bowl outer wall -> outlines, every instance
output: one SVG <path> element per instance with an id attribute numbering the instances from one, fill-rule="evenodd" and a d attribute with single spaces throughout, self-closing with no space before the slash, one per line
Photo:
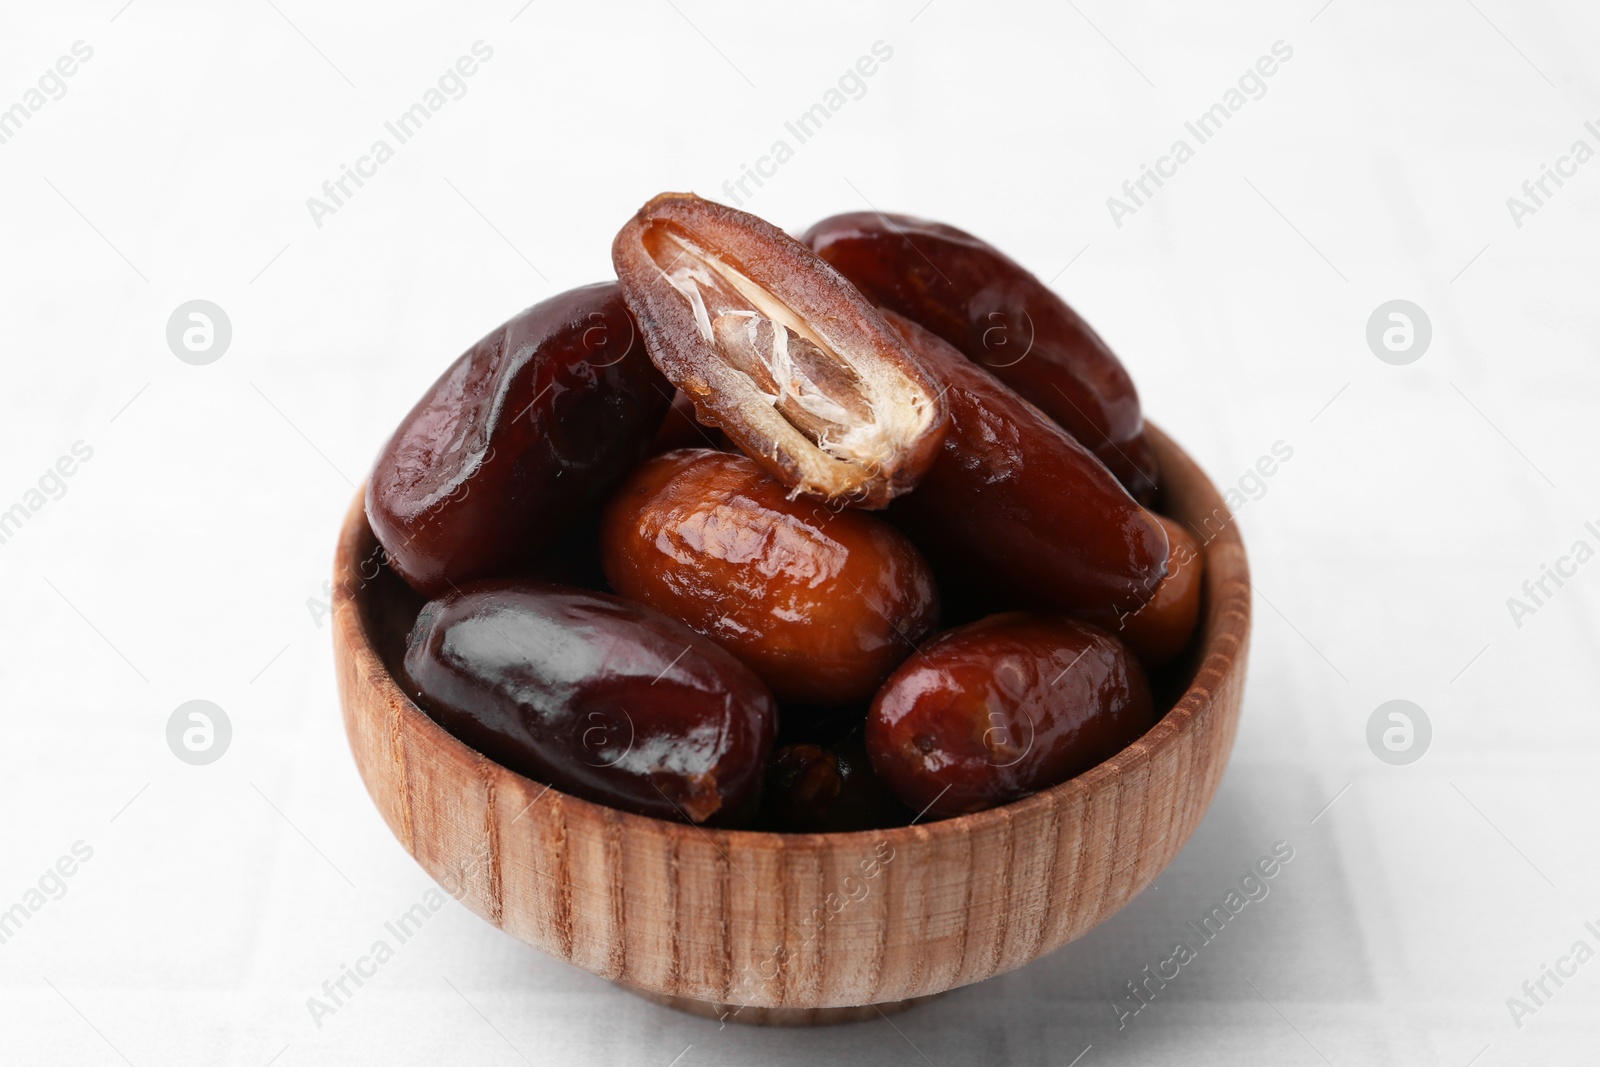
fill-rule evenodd
<path id="1" fill-rule="evenodd" d="M 404 695 L 375 648 L 365 596 L 380 556 L 358 492 L 339 540 L 334 577 L 335 655 L 343 716 L 354 759 L 375 805 L 402 845 L 435 880 L 476 914 L 530 945 L 598 975 L 656 993 L 727 1004 L 783 1008 L 827 1008 L 891 1002 L 959 987 L 1023 965 L 1082 935 L 1119 910 L 1159 875 L 1190 837 L 1217 791 L 1235 735 L 1245 681 L 1251 601 L 1245 548 L 1221 495 L 1189 457 L 1153 425 L 1148 429 L 1165 477 L 1165 511 L 1194 530 L 1206 556 L 1198 670 L 1178 702 L 1147 734 L 1111 759 L 1070 781 L 996 809 L 927 824 L 847 834 L 795 834 L 709 829 L 626 813 L 561 793 L 501 767 L 451 737 Z"/>

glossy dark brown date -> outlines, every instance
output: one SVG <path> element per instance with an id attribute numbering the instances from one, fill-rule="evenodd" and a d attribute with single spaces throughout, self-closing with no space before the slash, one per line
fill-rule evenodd
<path id="1" fill-rule="evenodd" d="M 392 567 L 418 591 L 434 596 L 472 579 L 501 574 L 545 548 L 597 501 L 643 456 L 669 404 L 673 391 L 652 365 L 617 283 L 576 288 L 533 306 L 490 333 L 452 364 L 405 418 L 378 457 L 367 488 L 367 514 Z"/>
<path id="2" fill-rule="evenodd" d="M 901 215 L 857 212 L 833 216 L 814 225 L 801 239 L 849 279 L 872 301 L 899 313 L 941 336 L 1053 418 L 1092 450 L 1139 499 L 1149 500 L 1158 473 L 1154 455 L 1145 439 L 1140 405 L 1132 379 L 1116 356 L 1088 324 L 1037 277 L 987 243 L 954 227 Z"/>
<path id="3" fill-rule="evenodd" d="M 890 514 L 945 572 L 970 575 L 1015 605 L 1045 608 L 1107 620 L 1138 609 L 1150 599 L 1165 573 L 1168 551 L 1164 529 L 1083 445 L 973 362 L 923 328 L 891 312 L 887 315 L 925 366 L 945 388 L 952 424 L 935 462 L 916 492 L 897 501 Z"/>
<path id="4" fill-rule="evenodd" d="M 819 705 L 864 700 L 935 624 L 938 597 L 927 563 L 906 537 L 885 522 L 857 509 L 834 510 L 815 500 L 790 498 L 776 481 L 745 456 L 704 450 L 681 450 L 646 461 L 620 486 L 603 513 L 601 533 L 602 564 L 616 592 L 676 618 L 721 644 L 751 666 L 780 699 Z"/>
<path id="5" fill-rule="evenodd" d="M 866 725 L 866 745 L 875 771 L 910 808 L 941 816 L 960 815 L 1006 803 L 1073 777 L 1106 760 L 1142 735 L 1154 722 L 1149 687 L 1141 667 L 1121 642 L 1095 627 L 1058 616 L 1015 613 L 992 617 L 939 635 L 891 676 L 874 700 Z"/>
<path id="6" fill-rule="evenodd" d="M 712 642 L 654 611 L 610 596 L 540 583 L 493 581 L 472 584 L 424 606 L 408 639 L 403 678 L 409 693 L 451 734 L 500 764 L 572 794 L 640 814 L 727 825 L 750 818 L 759 798 L 760 781 L 776 731 L 777 706 L 766 688 L 748 668 Z"/>

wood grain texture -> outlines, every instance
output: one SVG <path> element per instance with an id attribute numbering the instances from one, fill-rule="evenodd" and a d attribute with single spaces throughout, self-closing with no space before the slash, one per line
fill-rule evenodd
<path id="1" fill-rule="evenodd" d="M 389 669 L 417 603 L 385 572 L 358 493 L 340 538 L 335 567 L 335 648 L 343 715 L 355 762 L 384 820 L 421 866 L 476 914 L 546 953 L 655 997 L 747 1007 L 748 1021 L 814 1021 L 860 1015 L 810 1011 L 900 1002 L 966 985 L 1021 966 L 1088 932 L 1149 885 L 1185 845 L 1216 793 L 1234 739 L 1243 693 L 1250 621 L 1250 591 L 1244 546 L 1220 496 L 1196 465 L 1154 426 L 1149 430 L 1166 478 L 1163 510 L 1189 525 L 1206 547 L 1205 600 L 1192 681 L 1163 719 L 1137 743 L 1076 779 L 1000 808 L 939 822 L 850 834 L 785 834 L 707 829 L 627 814 L 564 794 L 502 768 L 454 739 L 408 700 Z"/>

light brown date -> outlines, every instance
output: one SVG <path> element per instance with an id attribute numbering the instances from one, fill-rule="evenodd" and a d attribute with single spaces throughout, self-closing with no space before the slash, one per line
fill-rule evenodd
<path id="1" fill-rule="evenodd" d="M 807 704 L 836 704 L 868 698 L 879 683 L 933 627 L 938 606 L 935 585 L 926 561 L 904 535 L 871 515 L 852 509 L 833 510 L 816 501 L 788 499 L 782 487 L 747 457 L 705 450 L 680 450 L 647 461 L 625 480 L 606 507 L 601 524 L 602 563 L 615 591 L 685 623 L 745 661 L 781 699 Z"/>

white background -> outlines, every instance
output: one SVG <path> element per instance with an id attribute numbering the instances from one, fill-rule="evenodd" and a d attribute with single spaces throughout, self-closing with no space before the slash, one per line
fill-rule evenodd
<path id="1" fill-rule="evenodd" d="M 767 5 L 657 0 L 615 7 L 507 0 L 439 5 L 102 1 L 8 6 L 0 32 L 0 108 L 10 106 L 80 39 L 94 55 L 0 151 L 0 510 L 18 502 L 77 440 L 94 454 L 0 551 L 0 909 L 17 902 L 79 840 L 94 854 L 0 951 L 0 1063 L 137 1064 L 756 1063 L 1110 1064 L 1570 1064 L 1594 1062 L 1600 1030 L 1600 962 L 1589 962 L 1518 1028 L 1505 1002 L 1600 920 L 1597 561 L 1516 626 L 1505 602 L 1600 521 L 1596 475 L 1600 161 L 1587 164 L 1518 228 L 1505 202 L 1600 119 L 1595 63 L 1600 11 L 1577 0 L 1239 3 L 932 3 Z M 1101 930 L 1034 965 L 887 1021 L 804 1032 L 727 1029 L 650 1005 L 507 938 L 453 902 L 320 1029 L 305 1004 L 431 885 L 380 822 L 352 766 L 337 714 L 324 590 L 338 520 L 387 432 L 450 358 L 520 307 L 609 273 L 610 237 L 640 202 L 664 188 L 718 196 L 879 40 L 893 57 L 745 204 L 785 228 L 869 206 L 942 218 L 987 237 L 1048 279 L 1105 335 L 1135 373 L 1148 411 L 1227 486 L 1281 441 L 1294 453 L 1240 513 L 1258 589 L 1251 675 L 1241 731 L 1222 793 L 1192 843 L 1156 884 Z M 1280 839 L 1296 858 L 1160 997 L 1119 1031 L 1111 1001 Z M 494 54 L 430 123 L 319 229 L 305 204 L 480 39 Z M 1145 207 L 1115 226 L 1105 203 L 1281 39 L 1294 55 Z M 180 363 L 164 340 L 168 315 L 196 297 L 217 302 L 232 320 L 232 347 L 208 367 Z M 219 763 L 192 768 L 166 748 L 167 717 L 195 697 L 224 707 L 235 737 Z M 1367 717 L 1395 697 L 1425 708 L 1435 737 L 1420 763 L 1389 767 L 1367 749 Z M 1424 307 L 1435 335 L 1419 362 L 1393 367 L 1367 348 L 1367 317 L 1395 297 Z"/>

